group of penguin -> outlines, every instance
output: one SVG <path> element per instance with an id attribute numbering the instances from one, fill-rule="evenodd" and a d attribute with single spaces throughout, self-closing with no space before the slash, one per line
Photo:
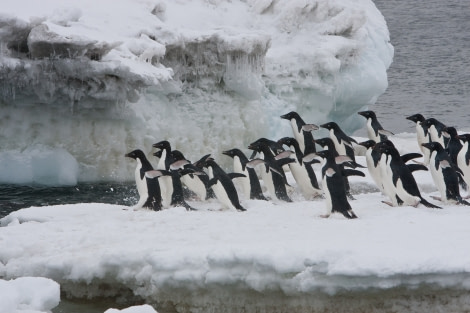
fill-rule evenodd
<path id="1" fill-rule="evenodd" d="M 293 111 L 280 117 L 290 122 L 294 137 L 285 137 L 276 141 L 261 137 L 247 146 L 253 153 L 249 158 L 238 148 L 221 152 L 233 159 L 233 173 L 226 173 L 209 153 L 192 163 L 178 150 L 172 150 L 170 142 L 164 140 L 153 145 L 157 150 L 153 155 L 159 158 L 157 168 L 153 167 L 142 150 L 138 149 L 124 155 L 136 160 L 135 179 L 140 199 L 134 208 L 146 208 L 157 211 L 173 206 L 182 206 L 189 210 L 195 210 L 186 200 L 188 190 L 202 200 L 217 199 L 223 208 L 240 211 L 246 210 L 240 203 L 239 190 L 247 199 L 268 200 L 263 191 L 260 178 L 270 199 L 291 202 L 288 190 L 292 189 L 287 180 L 285 170 L 289 169 L 299 190 L 306 199 L 320 198 L 325 200 L 327 211 L 326 218 L 336 211 L 349 219 L 357 218 L 348 200 L 355 200 L 350 191 L 348 176 L 366 176 L 359 168 L 366 168 L 355 161 L 355 148 L 359 145 L 365 148 L 365 157 L 369 173 L 376 185 L 389 201 L 381 201 L 391 206 L 417 206 L 421 203 L 427 207 L 441 208 L 423 199 L 412 173 L 418 170 L 429 170 L 440 194 L 442 202 L 470 205 L 460 194 L 460 189 L 470 184 L 470 152 L 469 148 L 470 134 L 459 135 L 454 127 L 448 127 L 434 118 L 425 119 L 420 113 L 405 118 L 416 123 L 417 140 L 422 153 L 409 153 L 401 156 L 389 137 L 393 134 L 382 127 L 373 111 L 362 111 L 357 113 L 367 119 L 367 132 L 369 140 L 359 143 L 344 133 L 336 122 L 329 122 L 320 126 L 305 123 L 298 113 Z M 312 132 L 320 128 L 328 129 L 329 137 L 314 139 Z M 321 165 L 321 186 L 316 176 L 313 164 Z M 424 157 L 421 163 L 413 159 Z M 317 152 L 316 144 L 324 149 Z"/>

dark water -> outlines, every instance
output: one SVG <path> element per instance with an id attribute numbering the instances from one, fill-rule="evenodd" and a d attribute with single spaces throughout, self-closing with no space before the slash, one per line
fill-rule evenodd
<path id="1" fill-rule="evenodd" d="M 389 85 L 387 90 L 370 109 L 375 110 L 384 128 L 397 133 L 405 131 L 414 132 L 414 124 L 403 117 L 421 112 L 425 117 L 434 117 L 447 125 L 470 132 L 470 0 L 456 0 L 442 1 L 438 0 L 422 1 L 392 0 L 373 0 L 377 7 L 385 17 L 390 33 L 391 42 L 395 49 L 394 61 L 388 71 Z M 359 130 L 356 134 L 366 134 Z"/>
<path id="2" fill-rule="evenodd" d="M 9 185 L 0 185 L 0 218 L 16 210 L 33 206 L 46 206 L 64 204 L 86 203 L 93 202 L 115 204 L 131 206 L 137 203 L 138 197 L 135 183 L 99 182 L 101 183 L 81 183 L 76 186 L 66 187 L 25 186 Z"/>

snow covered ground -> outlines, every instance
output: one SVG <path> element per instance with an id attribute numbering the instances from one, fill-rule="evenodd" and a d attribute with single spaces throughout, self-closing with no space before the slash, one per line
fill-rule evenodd
<path id="1" fill-rule="evenodd" d="M 470 207 L 441 204 L 442 210 L 423 207 L 391 207 L 381 202 L 384 198 L 373 185 L 371 177 L 353 177 L 351 184 L 356 200 L 350 202 L 359 219 L 351 220 L 335 214 L 328 219 L 319 217 L 326 212 L 323 200 L 306 201 L 294 193 L 294 203 L 248 200 L 243 201 L 246 212 L 220 211 L 218 202 L 190 202 L 198 211 L 190 212 L 178 207 L 158 212 L 148 211 L 133 211 L 128 207 L 95 203 L 26 208 L 12 213 L 1 220 L 0 237 L 0 277 L 4 279 L 23 277 L 46 277 L 58 282 L 64 295 L 71 297 L 91 298 L 101 296 L 132 299 L 151 304 L 161 312 L 175 310 L 179 312 L 229 312 L 245 310 L 249 312 L 310 312 L 343 311 L 372 312 L 462 312 L 470 310 L 470 253 L 468 242 L 470 235 Z M 429 172 L 418 171 L 415 176 L 426 199 L 439 205 L 430 195 L 439 195 Z M 401 134 L 391 138 L 402 153 L 418 151 L 414 134 Z"/>

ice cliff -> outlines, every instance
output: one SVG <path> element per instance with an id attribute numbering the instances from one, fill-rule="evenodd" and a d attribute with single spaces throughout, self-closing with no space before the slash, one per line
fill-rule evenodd
<path id="1" fill-rule="evenodd" d="M 209 152 L 219 156 L 221 150 L 234 147 L 245 148 L 248 142 L 263 136 L 276 138 L 288 131 L 288 123 L 281 122 L 279 115 L 295 109 L 309 122 L 316 123 L 332 120 L 340 121 L 345 129 L 351 131 L 362 125 L 362 119 L 354 117 L 356 111 L 375 102 L 387 87 L 386 71 L 392 61 L 393 51 L 384 19 L 371 0 L 262 0 L 228 1 L 221 0 L 137 1 L 126 0 L 80 1 L 40 1 L 19 0 L 0 10 L 0 183 L 72 185 L 79 181 L 110 180 L 131 180 L 133 164 L 123 157 L 126 152 L 139 147 L 150 154 L 152 144 L 167 138 L 192 161 Z M 38 160 L 43 174 L 36 175 Z"/>

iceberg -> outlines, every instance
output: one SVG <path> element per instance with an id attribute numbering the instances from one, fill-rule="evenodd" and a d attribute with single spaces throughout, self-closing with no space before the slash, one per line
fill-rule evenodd
<path id="1" fill-rule="evenodd" d="M 187 211 L 182 206 L 161 211 L 135 210 L 130 207 L 96 203 L 24 208 L 0 219 L 0 279 L 43 276 L 59 283 L 63 298 L 81 299 L 114 298 L 127 303 L 152 305 L 158 312 L 451 312 L 470 311 L 470 254 L 468 247 L 470 210 L 466 206 L 440 203 L 444 209 L 432 209 L 421 206 L 388 207 L 368 172 L 364 170 L 366 177 L 350 177 L 356 199 L 350 203 L 359 219 L 348 220 L 338 213 L 327 219 L 320 217 L 327 209 L 323 199 L 306 201 L 299 199 L 292 203 L 255 200 L 245 200 L 241 203 L 248 211 L 221 210 L 218 201 L 193 201 L 189 203 L 198 211 Z M 425 198 L 439 195 L 429 171 L 416 171 L 414 175 Z M 402 154 L 418 150 L 415 134 L 399 134 L 392 139 Z M 356 162 L 365 165 L 365 157 L 358 156 Z M 289 175 L 289 182 L 295 187 L 294 179 Z"/>
<path id="2" fill-rule="evenodd" d="M 48 0 L 38 3 L 27 0 L 18 0 L 3 7 L 0 13 L 0 104 L 1 108 L 0 157 L 5 158 L 16 152 L 18 162 L 22 157 L 22 151 L 35 145 L 64 150 L 76 160 L 79 168 L 76 180 L 81 181 L 129 180 L 132 176 L 132 165 L 122 156 L 129 151 L 138 148 L 148 151 L 153 143 L 164 139 L 169 140 L 180 150 L 196 159 L 207 153 L 217 154 L 233 147 L 241 148 L 260 137 L 276 137 L 289 127 L 279 120 L 280 115 L 292 110 L 298 111 L 308 122 L 315 123 L 336 120 L 351 132 L 364 124 L 355 112 L 374 103 L 387 87 L 387 71 L 394 54 L 385 20 L 371 0 L 314 0 L 290 1 L 255 0 L 237 1 L 213 0 L 110 1 L 72 0 L 67 2 Z M 1 170 L 2 181 L 17 183 L 16 176 Z M 20 183 L 42 183 L 26 179 Z"/>

